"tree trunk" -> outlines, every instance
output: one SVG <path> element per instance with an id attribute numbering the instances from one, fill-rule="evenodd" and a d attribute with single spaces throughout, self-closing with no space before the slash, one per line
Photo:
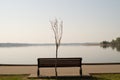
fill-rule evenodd
<path id="1" fill-rule="evenodd" d="M 55 66 L 55 70 L 56 80 L 58 76 L 57 69 L 57 64 L 58 52 L 58 46 L 56 46 L 56 57 Z"/>

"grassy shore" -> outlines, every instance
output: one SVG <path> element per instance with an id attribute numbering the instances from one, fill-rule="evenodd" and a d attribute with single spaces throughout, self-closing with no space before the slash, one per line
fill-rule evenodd
<path id="1" fill-rule="evenodd" d="M 120 74 L 97 74 L 92 76 L 98 80 L 120 80 Z"/>
<path id="2" fill-rule="evenodd" d="M 26 77 L 29 75 L 26 74 L 24 75 L 0 75 L 0 80 L 30 80 Z M 33 80 L 32 78 L 31 80 Z"/>
<path id="3" fill-rule="evenodd" d="M 95 74 L 91 76 L 93 77 L 85 77 L 81 79 L 82 78 L 73 78 L 75 77 L 71 78 L 60 78 L 57 80 L 120 80 L 120 74 L 113 74 L 109 73 L 111 74 Z M 49 80 L 56 80 L 54 79 L 46 79 Z"/>
<path id="4" fill-rule="evenodd" d="M 87 78 L 89 77 L 86 78 L 82 78 L 82 79 L 77 77 L 65 78 L 58 78 L 58 80 L 120 80 L 120 74 L 93 74 L 92 77 Z M 27 75 L 0 75 L 0 80 L 41 80 L 39 79 L 30 79 L 26 78 L 29 76 Z M 42 79 L 45 80 L 56 80 L 54 79 Z"/>

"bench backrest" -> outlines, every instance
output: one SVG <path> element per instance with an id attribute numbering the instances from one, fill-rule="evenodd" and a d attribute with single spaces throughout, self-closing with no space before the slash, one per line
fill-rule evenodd
<path id="1" fill-rule="evenodd" d="M 81 67 L 82 63 L 82 58 L 57 58 L 57 63 L 57 67 Z M 56 59 L 56 58 L 38 58 L 38 67 L 55 67 Z"/>

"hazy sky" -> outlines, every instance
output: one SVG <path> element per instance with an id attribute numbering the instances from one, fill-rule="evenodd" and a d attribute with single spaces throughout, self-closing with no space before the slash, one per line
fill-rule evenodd
<path id="1" fill-rule="evenodd" d="M 49 20 L 56 18 L 63 20 L 64 24 L 64 30 L 63 35 L 62 42 L 81 42 L 79 43 L 86 42 L 99 42 L 103 40 L 105 40 L 112 41 L 110 40 L 117 38 L 115 37 L 120 37 L 120 0 L 0 0 L 0 43 L 3 42 L 24 42 L 31 43 L 29 42 L 36 43 L 50 43 L 54 42 L 54 37 L 53 32 L 51 28 Z"/>

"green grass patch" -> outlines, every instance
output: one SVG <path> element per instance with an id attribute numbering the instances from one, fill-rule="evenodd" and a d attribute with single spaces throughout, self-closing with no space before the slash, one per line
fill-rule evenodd
<path id="1" fill-rule="evenodd" d="M 0 80 L 34 80 L 32 79 L 27 79 L 28 75 L 26 74 L 22 75 L 0 75 Z"/>
<path id="2" fill-rule="evenodd" d="M 58 80 L 120 80 L 120 74 L 92 74 L 92 77 L 82 77 L 84 78 L 76 77 L 66 77 L 58 78 Z M 30 79 L 26 78 L 30 75 L 0 75 L 0 80 L 42 80 L 40 79 Z M 46 79 L 42 79 L 45 80 L 57 80 L 54 78 L 48 78 Z"/>
<path id="3" fill-rule="evenodd" d="M 95 77 L 93 78 L 96 78 L 96 80 L 120 80 L 120 74 L 95 74 L 91 76 Z"/>
<path id="4" fill-rule="evenodd" d="M 30 79 L 26 78 L 30 75 L 0 75 L 0 80 L 56 80 L 55 78 L 51 78 L 37 79 Z M 57 79 L 58 80 L 94 80 L 90 77 L 88 78 L 86 77 L 82 78 L 78 77 L 62 77 Z"/>
<path id="5" fill-rule="evenodd" d="M 58 77 L 57 80 L 96 80 L 94 78 L 90 76 L 85 76 L 87 77 L 83 76 L 85 77 L 79 77 L 75 76 L 77 77 L 71 76 L 73 77 Z M 42 80 L 56 80 L 55 76 L 54 78 L 48 78 Z"/>

